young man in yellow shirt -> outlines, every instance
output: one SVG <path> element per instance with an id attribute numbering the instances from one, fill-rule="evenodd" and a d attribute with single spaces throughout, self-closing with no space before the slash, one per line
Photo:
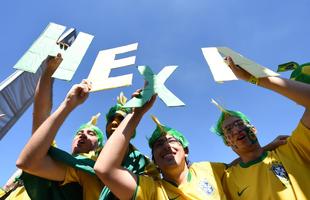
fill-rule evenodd
<path id="1" fill-rule="evenodd" d="M 98 158 L 94 167 L 96 174 L 113 193 L 120 199 L 213 199 L 226 199 L 221 186 L 221 177 L 225 168 L 225 164 L 212 164 L 208 162 L 199 163 L 195 163 L 189 166 L 186 158 L 188 155 L 188 142 L 184 136 L 176 130 L 163 125 L 157 121 L 157 127 L 150 139 L 149 144 L 152 149 L 153 159 L 161 172 L 162 178 L 157 178 L 141 175 L 137 175 L 121 167 L 122 159 L 125 153 L 135 129 L 145 113 L 152 107 L 156 97 L 154 96 L 142 108 L 135 108 L 133 112 L 127 115 L 106 143 Z M 135 96 L 139 95 L 138 91 Z"/>
<path id="2" fill-rule="evenodd" d="M 41 77 L 36 89 L 34 103 L 33 126 L 33 134 L 21 153 L 16 163 L 17 167 L 30 174 L 53 181 L 57 181 L 59 185 L 65 185 L 68 183 L 77 183 L 82 187 L 80 195 L 82 193 L 81 199 L 98 199 L 101 191 L 104 185 L 97 177 L 86 172 L 67 165 L 60 161 L 57 161 L 50 156 L 49 151 L 59 128 L 64 120 L 63 113 L 69 113 L 75 107 L 86 99 L 91 88 L 90 84 L 86 81 L 76 85 L 71 89 L 63 102 L 53 114 L 50 114 L 52 106 L 52 95 L 53 79 L 51 76 L 62 61 L 61 55 L 60 54 L 53 58 L 47 58 L 48 65 Z M 77 155 L 82 154 L 91 159 L 95 159 L 96 155 L 95 154 L 103 147 L 103 133 L 99 128 L 92 124 L 84 124 L 78 129 L 72 142 L 72 154 Z"/>
<path id="3" fill-rule="evenodd" d="M 59 182 L 59 185 L 66 186 L 67 184 L 78 183 L 81 187 L 83 193 L 80 199 L 113 199 L 115 198 L 108 188 L 104 188 L 103 183 L 97 178 L 92 169 L 94 162 L 90 162 L 85 168 L 83 163 L 73 163 L 74 167 L 65 160 L 58 157 L 70 157 L 70 155 L 63 156 L 65 152 L 52 148 L 48 145 L 47 141 L 54 138 L 63 121 L 76 106 L 85 101 L 92 86 L 86 81 L 74 86 L 69 92 L 66 98 L 56 111 L 50 116 L 52 104 L 52 90 L 53 80 L 51 76 L 62 60 L 60 54 L 58 56 L 49 60 L 50 64 L 44 72 L 36 89 L 34 109 L 34 126 L 38 128 L 46 118 L 46 122 L 37 130 L 23 150 L 17 162 L 17 166 L 30 174 L 50 180 Z M 78 130 L 72 142 L 72 153 L 74 157 L 89 158 L 95 161 L 99 153 L 103 146 L 103 134 L 101 130 L 92 123 L 88 123 L 82 125 Z M 156 169 L 150 160 L 142 154 L 131 145 L 123 161 L 122 165 L 137 174 L 159 175 Z M 122 105 L 127 101 L 123 95 L 119 95 L 117 104 L 111 108 L 106 116 L 107 121 L 106 128 L 107 138 L 111 135 L 126 115 L 132 111 Z M 42 196 L 35 196 L 41 198 L 45 198 Z M 48 138 L 43 140 L 44 136 Z M 35 159 L 31 158 L 35 155 Z M 47 193 L 40 192 L 44 194 L 49 194 Z"/>
<path id="4" fill-rule="evenodd" d="M 240 112 L 223 109 L 216 127 L 216 132 L 223 137 L 225 143 L 229 146 L 240 156 L 241 162 L 237 165 L 229 167 L 226 171 L 223 182 L 224 189 L 228 199 L 249 199 L 253 200 L 276 199 L 285 199 L 289 200 L 296 199 L 310 199 L 310 184 L 309 180 L 310 174 L 310 110 L 310 85 L 303 83 L 278 77 L 267 77 L 257 79 L 241 68 L 235 65 L 232 59 L 228 56 L 227 60 L 228 64 L 234 73 L 238 78 L 246 81 L 251 80 L 259 86 L 266 88 L 281 94 L 286 97 L 305 107 L 305 111 L 296 129 L 293 131 L 291 136 L 287 139 L 287 143 L 271 151 L 265 151 L 260 145 L 256 136 L 256 129 L 244 114 Z"/>
<path id="5" fill-rule="evenodd" d="M 135 174 L 140 175 L 145 174 L 154 177 L 158 177 L 159 173 L 156 167 L 152 161 L 138 150 L 130 143 L 126 151 L 126 153 L 122 161 L 122 166 Z M 117 99 L 117 104 L 110 108 L 106 116 L 107 123 L 106 126 L 106 135 L 109 139 L 111 136 L 126 116 L 128 114 L 132 112 L 132 109 L 124 107 L 127 99 L 122 92 Z M 100 195 L 100 199 L 116 199 L 115 195 L 112 193 L 108 187 L 105 187 Z M 132 139 L 135 137 L 135 133 L 131 138 Z"/>

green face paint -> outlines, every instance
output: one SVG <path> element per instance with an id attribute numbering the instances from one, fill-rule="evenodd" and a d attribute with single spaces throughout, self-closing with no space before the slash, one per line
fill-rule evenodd
<path id="1" fill-rule="evenodd" d="M 245 123 L 246 127 L 244 130 L 246 133 L 248 137 L 251 142 L 251 144 L 256 144 L 258 141 L 256 135 L 252 130 L 253 126 L 247 123 L 246 124 Z"/>
<path id="2" fill-rule="evenodd" d="M 222 127 L 224 121 L 227 117 L 228 116 L 235 117 L 239 118 L 246 123 L 250 123 L 250 121 L 248 117 L 241 112 L 239 111 L 226 110 L 226 112 L 222 112 L 216 124 L 216 125 L 211 128 L 211 132 L 212 132 L 222 137 L 222 138 L 226 146 L 227 144 L 227 142 L 224 136 L 224 133 Z"/>
<path id="3" fill-rule="evenodd" d="M 226 126 L 226 134 L 228 138 L 232 138 L 234 134 L 234 133 L 233 129 L 237 128 L 238 129 L 234 131 L 236 131 L 245 133 L 245 137 L 246 137 L 250 140 L 251 144 L 256 144 L 258 141 L 255 133 L 253 130 L 254 127 L 249 123 L 241 119 L 239 119 L 227 125 Z M 227 143 L 226 139 L 225 137 L 225 142 Z M 237 148 L 237 146 L 233 146 L 236 148 Z"/>

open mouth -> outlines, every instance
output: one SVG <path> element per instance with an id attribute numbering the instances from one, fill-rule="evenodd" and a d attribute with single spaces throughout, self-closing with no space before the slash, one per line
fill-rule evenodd
<path id="1" fill-rule="evenodd" d="M 238 141 L 243 140 L 246 136 L 244 134 L 243 136 L 239 136 L 237 139 Z"/>
<path id="2" fill-rule="evenodd" d="M 170 159 L 174 158 L 174 157 L 176 153 L 175 153 L 171 151 L 165 151 L 167 152 L 163 152 L 161 155 L 162 158 L 165 159 Z"/>
<path id="3" fill-rule="evenodd" d="M 239 134 L 239 136 L 237 138 L 238 141 L 242 140 L 246 137 L 246 133 L 243 131 L 242 130 Z"/>
<path id="4" fill-rule="evenodd" d="M 77 142 L 77 146 L 80 146 L 86 143 L 85 142 L 83 139 L 81 139 Z"/>
<path id="5" fill-rule="evenodd" d="M 108 135 L 111 135 L 115 132 L 116 128 L 110 128 L 108 131 Z"/>
<path id="6" fill-rule="evenodd" d="M 172 153 L 167 153 L 169 154 L 165 154 L 164 156 L 161 156 L 165 159 L 170 159 L 174 158 L 174 154 Z"/>

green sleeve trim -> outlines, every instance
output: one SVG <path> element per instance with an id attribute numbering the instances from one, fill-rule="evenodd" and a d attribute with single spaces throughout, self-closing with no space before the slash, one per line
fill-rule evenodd
<path id="1" fill-rule="evenodd" d="M 8 191 L 9 192 L 5 191 L 2 187 L 1 190 L 3 194 L 0 194 L 0 199 L 2 200 L 3 199 L 4 200 L 5 199 L 11 194 L 12 190 Z"/>
<path id="2" fill-rule="evenodd" d="M 135 200 L 137 196 L 138 189 L 140 176 L 137 176 L 137 183 L 136 188 L 134 194 L 132 198 L 132 200 Z"/>
<path id="3" fill-rule="evenodd" d="M 251 166 L 255 164 L 260 162 L 265 159 L 268 153 L 265 151 L 256 159 L 251 161 L 250 161 L 246 163 L 245 163 L 241 161 L 240 161 L 239 165 L 243 168 L 246 168 Z"/>

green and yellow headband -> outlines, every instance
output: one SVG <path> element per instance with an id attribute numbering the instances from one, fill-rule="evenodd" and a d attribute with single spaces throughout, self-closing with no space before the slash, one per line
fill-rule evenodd
<path id="1" fill-rule="evenodd" d="M 98 147 L 103 147 L 103 133 L 100 128 L 96 126 L 98 118 L 99 118 L 100 114 L 99 112 L 97 115 L 93 116 L 89 122 L 85 124 L 82 124 L 77 131 L 76 134 L 80 131 L 86 128 L 87 128 L 95 132 L 98 139 Z"/>
<path id="2" fill-rule="evenodd" d="M 187 148 L 189 144 L 188 140 L 185 137 L 182 133 L 174 129 L 161 124 L 155 116 L 152 116 L 153 121 L 155 122 L 157 126 L 156 128 L 149 139 L 148 138 L 149 147 L 152 149 L 153 146 L 156 141 L 162 136 L 168 134 L 174 137 L 175 138 L 182 144 L 183 148 Z"/>

